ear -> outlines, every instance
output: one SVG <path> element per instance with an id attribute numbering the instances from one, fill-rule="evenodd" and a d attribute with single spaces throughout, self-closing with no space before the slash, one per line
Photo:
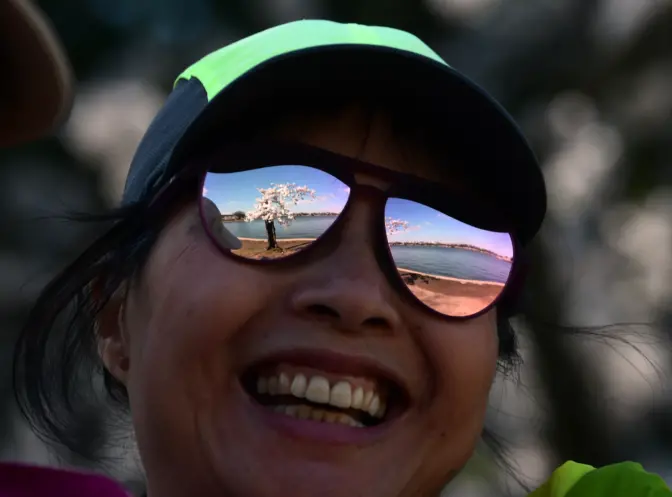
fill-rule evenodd
<path id="1" fill-rule="evenodd" d="M 97 330 L 98 352 L 105 367 L 110 374 L 126 386 L 129 367 L 129 342 L 125 322 L 125 309 L 126 291 L 117 291 L 98 315 L 96 330 Z"/>

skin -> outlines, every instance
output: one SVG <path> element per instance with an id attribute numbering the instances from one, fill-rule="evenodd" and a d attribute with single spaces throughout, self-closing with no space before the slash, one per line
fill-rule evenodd
<path id="1" fill-rule="evenodd" d="M 138 281 L 121 290 L 100 319 L 101 355 L 108 370 L 127 386 L 135 432 L 148 483 L 149 497 L 221 496 L 234 497 L 314 497 L 397 497 L 436 496 L 471 457 L 482 430 L 488 395 L 495 373 L 497 354 L 495 310 L 468 321 L 447 321 L 404 299 L 388 283 L 375 261 L 368 225 L 372 210 L 366 198 L 356 200 L 337 249 L 323 251 L 291 270 L 254 266 L 223 256 L 205 235 L 194 204 L 184 207 L 166 227 Z M 248 415 L 249 397 L 240 387 L 239 375 L 250 364 L 269 353 L 299 348 L 336 351 L 349 356 L 369 358 L 399 374 L 412 397 L 408 410 L 378 442 L 356 446 L 331 446 L 287 437 Z M 460 182 L 439 172 L 431 156 L 411 141 L 392 135 L 388 118 L 380 112 L 372 118 L 356 106 L 330 117 L 286 119 L 273 133 L 393 169 L 444 182 L 452 189 Z M 328 306 L 334 315 L 316 313 L 314 305 Z"/>

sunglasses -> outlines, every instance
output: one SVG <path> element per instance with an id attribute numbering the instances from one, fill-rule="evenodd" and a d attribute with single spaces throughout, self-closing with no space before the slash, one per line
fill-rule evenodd
<path id="1" fill-rule="evenodd" d="M 461 319 L 472 318 L 489 310 L 501 299 L 513 278 L 517 246 L 506 209 L 488 200 L 488 196 L 460 183 L 437 183 L 309 146 L 281 143 L 232 145 L 219 148 L 216 152 L 193 158 L 184 170 L 198 177 L 200 215 L 208 237 L 225 255 L 250 264 L 284 265 L 303 264 L 312 257 L 319 257 L 320 247 L 337 247 L 349 212 L 358 199 L 366 201 L 373 210 L 370 232 L 377 263 L 390 284 L 406 298 L 444 317 Z"/>

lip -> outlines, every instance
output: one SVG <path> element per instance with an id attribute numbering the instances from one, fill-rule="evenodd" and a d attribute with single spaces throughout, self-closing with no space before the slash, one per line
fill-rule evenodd
<path id="1" fill-rule="evenodd" d="M 246 366 L 244 370 L 249 371 L 262 369 L 266 366 L 281 363 L 287 363 L 299 366 L 303 366 L 333 374 L 354 377 L 369 377 L 387 381 L 396 387 L 404 397 L 403 401 L 409 406 L 411 401 L 410 389 L 407 383 L 400 374 L 373 358 L 322 350 L 300 349 L 294 349 L 270 354 Z"/>
<path id="2" fill-rule="evenodd" d="M 361 446 L 373 444 L 385 437 L 406 417 L 411 405 L 408 386 L 398 373 L 372 358 L 323 350 L 307 349 L 294 349 L 270 354 L 246 366 L 243 372 L 261 369 L 269 365 L 280 363 L 288 363 L 298 366 L 303 366 L 337 375 L 371 377 L 390 382 L 398 392 L 401 397 L 396 407 L 390 411 L 391 417 L 379 425 L 362 428 L 352 427 L 335 423 L 329 423 L 300 419 L 275 412 L 261 405 L 245 391 L 241 383 L 239 385 L 246 402 L 245 410 L 250 418 L 280 434 L 288 438 L 298 441 L 336 446 Z"/>
<path id="3" fill-rule="evenodd" d="M 405 416 L 400 416 L 375 427 L 357 428 L 339 424 L 314 421 L 295 418 L 270 410 L 255 402 L 241 387 L 241 393 L 245 400 L 246 419 L 251 420 L 255 423 L 274 431 L 282 436 L 298 442 L 334 446 L 354 446 L 358 447 L 372 445 L 383 439 L 390 434 Z"/>

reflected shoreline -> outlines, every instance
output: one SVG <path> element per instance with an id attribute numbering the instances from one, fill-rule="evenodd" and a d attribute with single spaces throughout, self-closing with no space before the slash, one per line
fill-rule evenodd
<path id="1" fill-rule="evenodd" d="M 316 238 L 277 238 L 278 245 L 284 242 L 292 243 L 295 242 L 311 242 L 316 240 Z M 268 239 L 262 238 L 255 238 L 241 237 L 237 237 L 240 241 L 244 241 L 256 243 L 266 243 Z"/>
<path id="2" fill-rule="evenodd" d="M 278 249 L 266 250 L 267 239 L 263 238 L 236 237 L 244 244 L 241 249 L 233 250 L 234 254 L 259 260 L 268 259 L 273 259 L 286 256 L 292 252 L 299 251 L 317 238 L 277 238 Z M 438 285 L 443 286 L 456 284 L 460 286 L 466 285 L 481 288 L 482 291 L 500 291 L 504 284 L 500 282 L 484 280 L 465 279 L 422 272 L 404 268 L 397 268 L 408 285 L 419 283 L 433 286 Z"/>
<path id="3" fill-rule="evenodd" d="M 486 249 L 467 244 L 446 243 L 440 242 L 391 242 L 388 244 L 392 247 L 397 246 L 422 247 L 431 247 L 452 248 L 472 251 L 491 256 L 506 262 L 512 262 L 512 258 L 500 255 Z"/>
<path id="4" fill-rule="evenodd" d="M 506 262 L 512 263 L 512 258 L 499 255 L 493 252 L 470 245 L 464 244 L 453 244 L 437 242 L 389 242 L 390 247 L 400 246 L 407 247 L 435 247 L 459 249 L 485 254 Z M 317 238 L 277 238 L 278 243 L 282 242 L 286 242 L 290 243 L 295 242 L 306 242 L 313 241 Z M 237 237 L 240 241 L 257 242 L 265 242 L 265 239 L 259 238 Z"/>
<path id="5" fill-rule="evenodd" d="M 501 288 L 505 284 L 497 282 L 481 280 L 476 280 L 464 279 L 452 277 L 437 275 L 415 271 L 403 268 L 397 268 L 400 273 L 405 274 L 422 276 L 427 278 L 432 279 L 463 284 L 470 284 L 484 286 L 493 286 Z"/>

